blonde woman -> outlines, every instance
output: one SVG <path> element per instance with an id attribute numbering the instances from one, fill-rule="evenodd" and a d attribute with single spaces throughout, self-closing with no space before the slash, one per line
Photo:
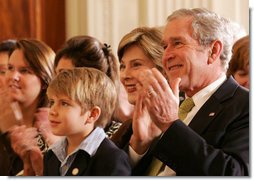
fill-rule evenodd
<path id="1" fill-rule="evenodd" d="M 156 28 L 144 27 L 140 27 L 133 30 L 124 36 L 121 40 L 119 44 L 118 51 L 118 56 L 120 63 L 120 79 L 126 90 L 128 95 L 128 100 L 131 104 L 135 106 L 133 119 L 129 121 L 124 123 L 119 129 L 112 137 L 112 139 L 115 143 L 115 144 L 121 148 L 129 147 L 128 149 L 128 153 L 131 154 L 131 149 L 136 133 L 136 122 L 139 120 L 136 120 L 136 114 L 139 114 L 136 108 L 136 103 L 138 99 L 139 89 L 143 83 L 138 80 L 139 74 L 146 70 L 151 70 L 152 68 L 156 68 L 163 73 L 162 67 L 162 63 L 163 47 L 161 43 L 162 35 L 161 31 Z M 134 160 L 132 162 L 133 170 L 132 174 L 135 175 L 141 174 L 146 176 L 145 172 L 140 173 L 136 173 L 135 164 Z M 143 114 L 143 119 L 146 119 L 146 121 L 151 122 L 152 121 L 150 117 L 147 112 Z M 146 165 L 147 168 L 150 165 Z M 135 141 L 139 142 L 138 140 Z"/>

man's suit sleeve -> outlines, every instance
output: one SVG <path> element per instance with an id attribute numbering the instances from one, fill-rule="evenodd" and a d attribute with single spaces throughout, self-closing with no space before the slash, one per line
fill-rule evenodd
<path id="1" fill-rule="evenodd" d="M 244 115 L 246 116 L 239 122 L 232 123 L 227 133 L 223 135 L 220 143 L 221 147 L 215 147 L 207 143 L 205 139 L 200 136 L 189 127 L 184 124 L 181 120 L 177 120 L 165 133 L 156 146 L 154 151 L 154 155 L 175 171 L 177 175 L 194 175 L 198 176 L 207 175 L 211 176 L 214 175 L 248 175 L 249 134 L 248 131 L 249 121 L 248 115 Z M 213 133 L 206 133 L 209 134 L 219 135 L 218 131 Z"/>

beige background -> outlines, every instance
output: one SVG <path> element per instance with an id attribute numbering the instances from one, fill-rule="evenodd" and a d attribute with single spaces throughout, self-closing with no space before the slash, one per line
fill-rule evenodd
<path id="1" fill-rule="evenodd" d="M 203 7 L 212 10 L 229 19 L 236 22 L 242 26 L 248 34 L 249 32 L 249 0 L 66 0 L 66 37 L 67 39 L 75 35 L 80 35 L 85 34 L 97 37 L 100 41 L 110 44 L 114 52 L 116 52 L 118 44 L 123 35 L 127 33 L 134 28 L 140 26 L 162 26 L 165 24 L 167 16 L 173 11 L 180 8 L 186 8 Z"/>

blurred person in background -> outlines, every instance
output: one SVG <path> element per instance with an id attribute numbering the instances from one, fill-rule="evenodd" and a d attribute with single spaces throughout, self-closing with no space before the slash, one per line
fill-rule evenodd
<path id="1" fill-rule="evenodd" d="M 7 69 L 7 68 L 9 57 L 13 50 L 15 46 L 15 42 L 17 41 L 13 40 L 5 40 L 0 43 L 0 91 L 1 91 L 5 90 L 3 89 L 5 82 L 5 76 Z"/>
<path id="2" fill-rule="evenodd" d="M 250 66 L 249 62 L 250 56 L 250 39 L 249 35 L 248 35 L 241 38 L 234 43 L 232 50 L 232 55 L 231 59 L 229 63 L 229 68 L 227 72 L 227 73 L 228 76 L 232 75 L 237 82 L 242 86 L 248 89 L 249 89 L 250 85 L 250 74 L 249 76 Z"/>

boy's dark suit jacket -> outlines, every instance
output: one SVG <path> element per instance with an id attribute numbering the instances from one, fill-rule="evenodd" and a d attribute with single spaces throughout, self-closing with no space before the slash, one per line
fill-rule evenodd
<path id="1" fill-rule="evenodd" d="M 88 153 L 82 150 L 79 150 L 77 155 L 71 166 L 67 172 L 65 176 L 126 176 L 131 175 L 131 169 L 128 156 L 124 151 L 118 148 L 107 138 L 105 138 L 99 147 L 95 155 L 92 157 L 89 156 Z M 44 155 L 44 176 L 59 176 L 60 174 L 59 170 L 60 166 L 60 162 L 55 155 L 51 149 Z"/>
<path id="2" fill-rule="evenodd" d="M 152 159 L 152 155 L 156 157 L 175 171 L 177 176 L 190 175 L 200 176 L 205 175 L 249 175 L 249 92 L 237 84 L 231 76 L 219 88 L 207 101 L 196 114 L 189 125 L 188 127 L 180 120 L 175 121 L 171 127 L 165 132 L 161 138 L 147 153 L 133 170 L 133 175 L 145 175 L 148 167 L 150 164 Z M 123 135 L 129 135 L 132 131 L 129 127 Z M 113 140 L 120 145 L 121 137 L 117 140 Z"/>

